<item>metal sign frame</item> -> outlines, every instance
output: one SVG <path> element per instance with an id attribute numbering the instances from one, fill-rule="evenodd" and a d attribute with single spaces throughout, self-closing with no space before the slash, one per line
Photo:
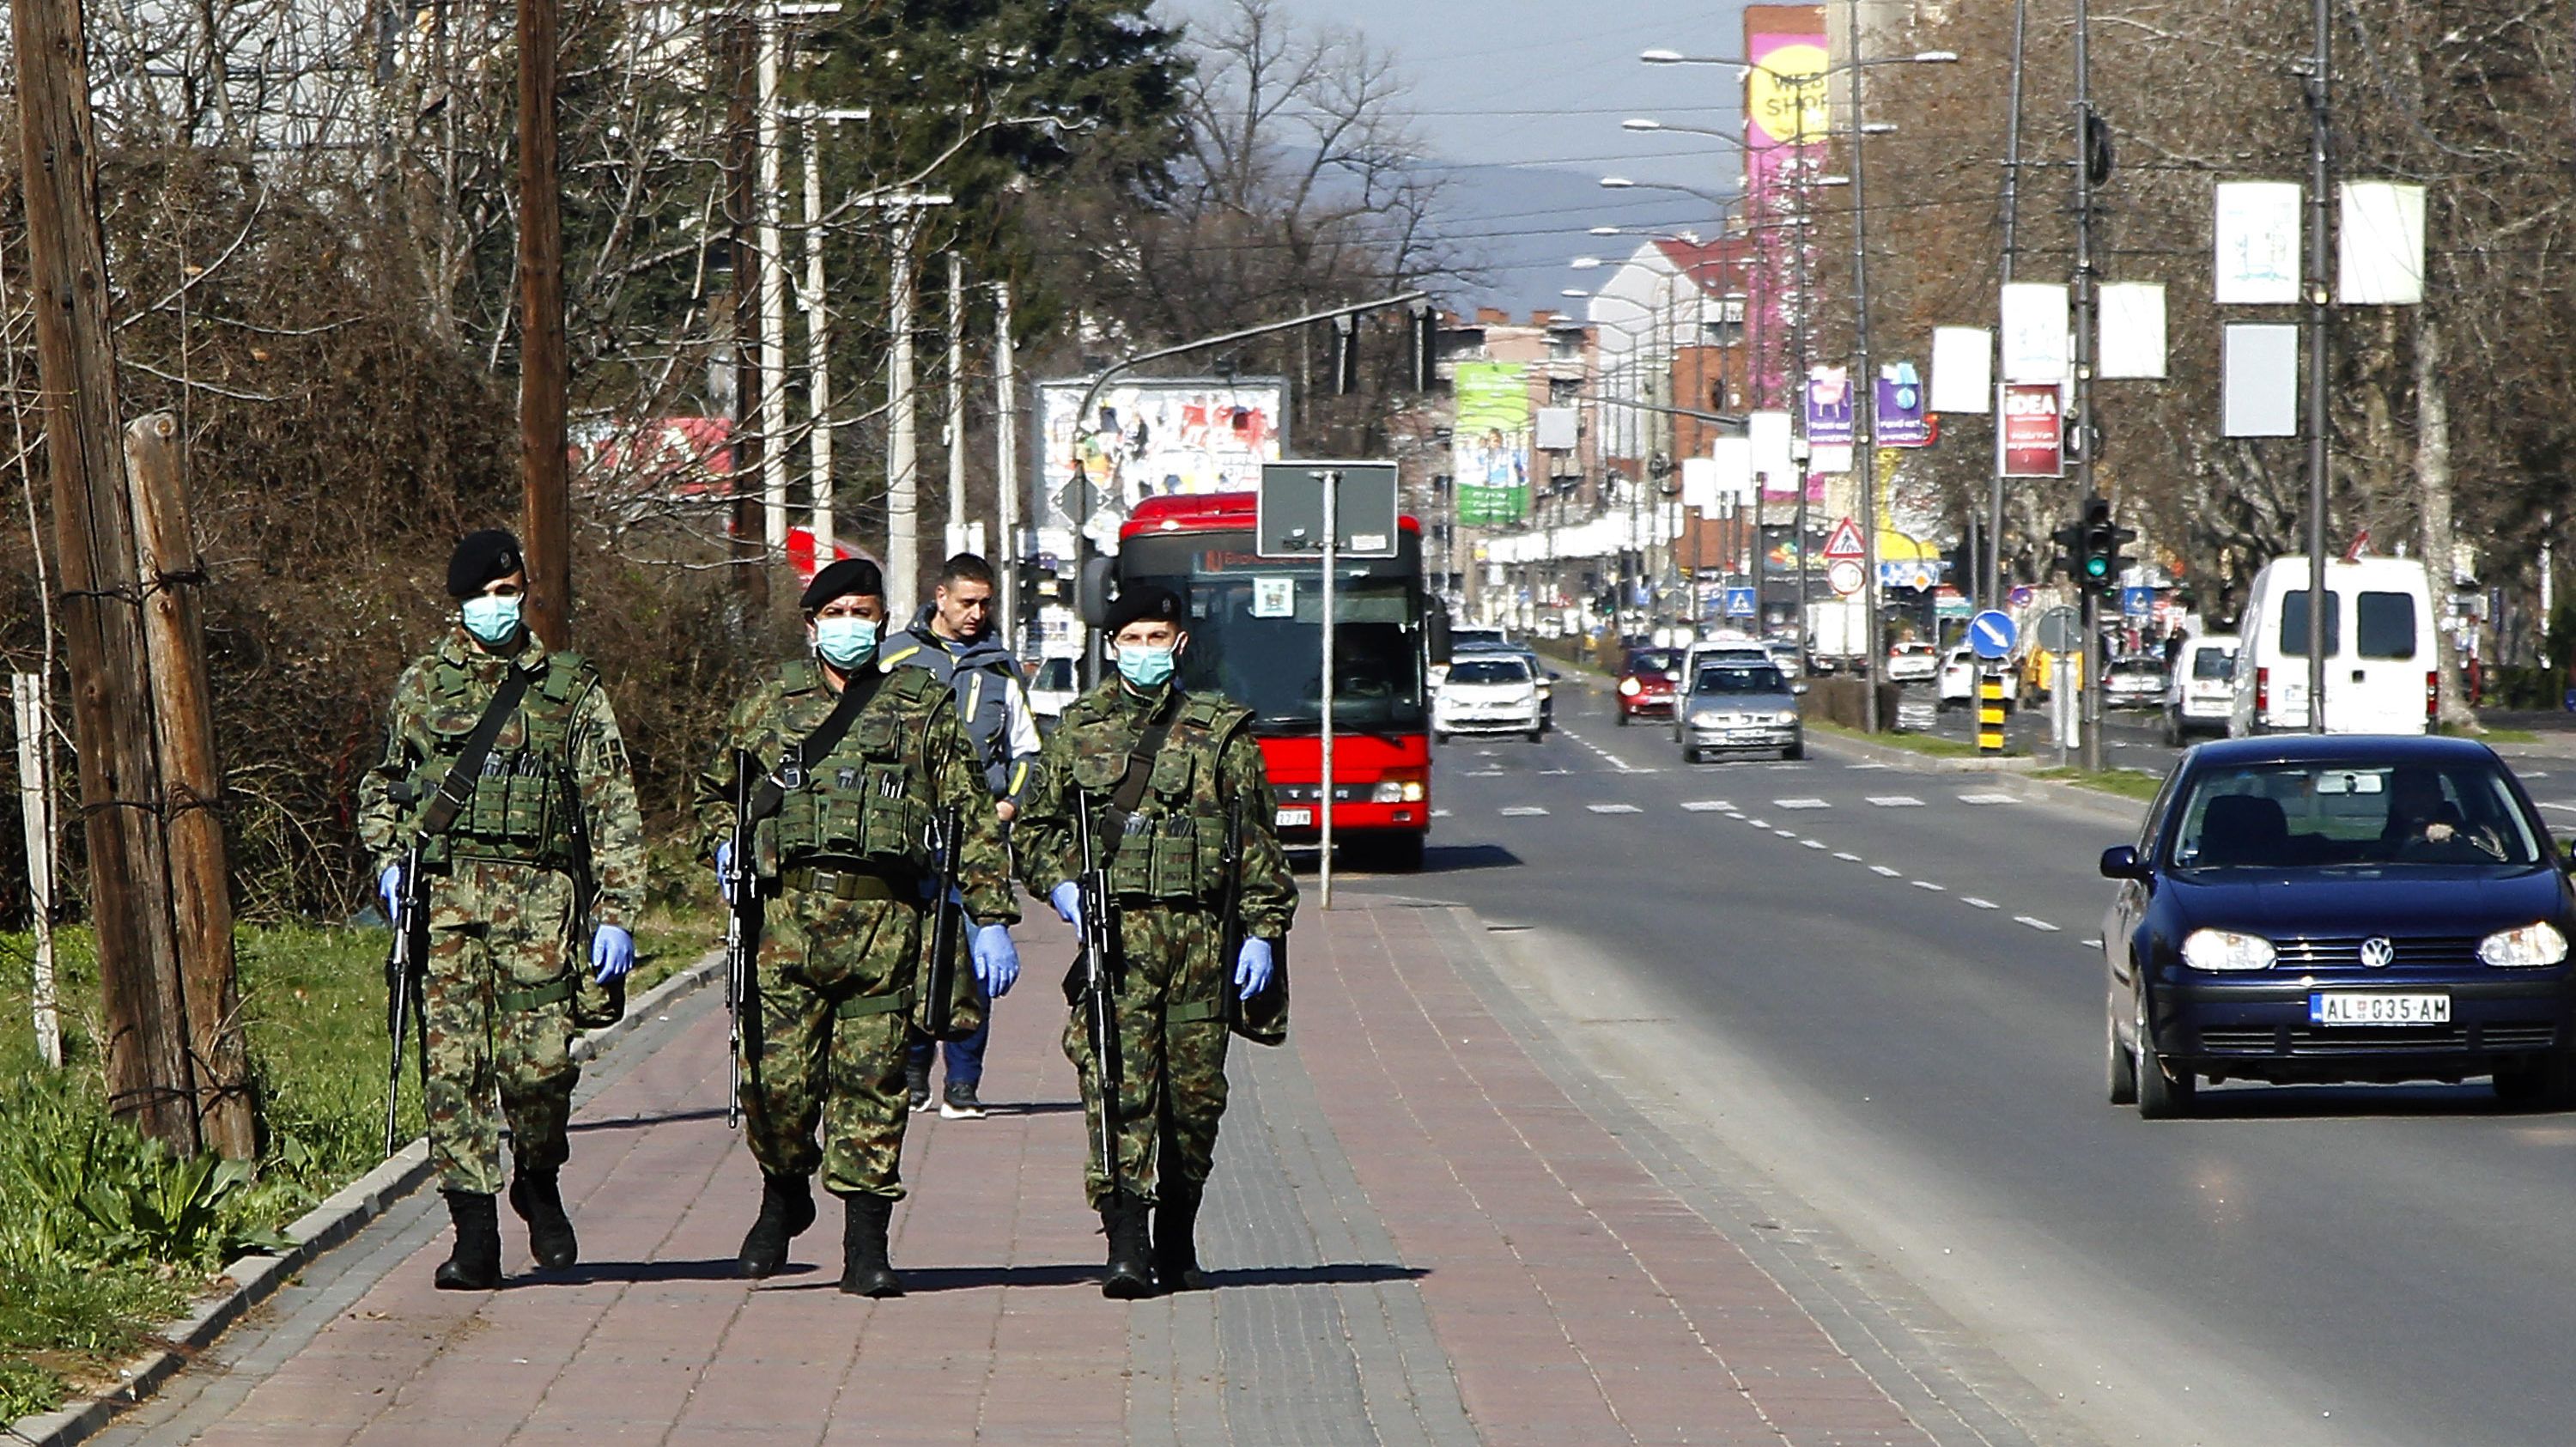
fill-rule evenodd
<path id="1" fill-rule="evenodd" d="M 1311 514 L 1319 532 L 1328 525 L 1339 533 L 1332 550 L 1338 557 L 1392 559 L 1399 555 L 1401 506 L 1398 463 L 1387 460 L 1328 460 L 1294 459 L 1265 463 L 1256 497 L 1255 554 L 1265 558 L 1305 558 L 1325 552 L 1321 540 L 1298 548 L 1272 547 L 1272 525 L 1299 522 Z M 1376 525 L 1379 497 L 1383 496 L 1385 532 L 1356 532 L 1350 524 L 1356 510 L 1363 528 Z M 1297 492 L 1311 484 L 1317 506 L 1309 510 Z M 1283 494 L 1274 508 L 1274 487 Z"/>

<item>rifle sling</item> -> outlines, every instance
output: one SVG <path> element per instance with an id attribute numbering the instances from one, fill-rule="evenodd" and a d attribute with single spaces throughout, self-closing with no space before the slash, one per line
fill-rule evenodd
<path id="1" fill-rule="evenodd" d="M 1131 749 L 1125 769 L 1111 795 L 1107 820 L 1113 838 L 1123 835 L 1129 818 L 1141 802 L 1150 781 L 1152 766 L 1168 739 L 1178 710 L 1180 691 L 1174 687 L 1140 734 Z"/>
<path id="2" fill-rule="evenodd" d="M 422 837 L 437 837 L 449 830 L 474 792 L 475 781 L 502 727 L 518 708 L 530 684 L 530 672 L 512 664 L 423 814 L 420 826 Z"/>
<path id="3" fill-rule="evenodd" d="M 888 676 L 881 670 L 871 669 L 849 679 L 831 711 L 814 731 L 789 747 L 774 773 L 762 779 L 750 800 L 748 818 L 752 823 L 769 818 L 781 808 L 787 787 L 801 787 L 805 770 L 817 760 L 829 756 Z M 782 777 L 793 783 L 781 784 Z"/>

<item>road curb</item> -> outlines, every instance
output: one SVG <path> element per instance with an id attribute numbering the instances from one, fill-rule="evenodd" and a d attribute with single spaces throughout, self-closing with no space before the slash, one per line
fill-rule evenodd
<path id="1" fill-rule="evenodd" d="M 432 1178 L 426 1137 L 416 1137 L 378 1167 L 344 1187 L 297 1219 L 283 1232 L 293 1244 L 285 1252 L 239 1257 L 221 1275 L 233 1284 L 149 1334 L 156 1345 L 118 1367 L 118 1384 L 106 1393 L 8 1424 L 5 1435 L 27 1447 L 68 1447 L 100 1431 L 120 1411 L 147 1398 L 247 1312 L 276 1293 L 309 1264 L 353 1236 Z M 572 1047 L 577 1062 L 594 1059 L 669 1005 L 709 983 L 723 967 L 722 951 L 711 951 L 631 1002 L 619 1022 L 584 1034 Z"/>
<path id="2" fill-rule="evenodd" d="M 2038 759 L 2022 754 L 1993 757 L 1932 754 L 1837 733 L 1816 732 L 1809 735 L 1810 742 L 1832 749 L 1857 754 L 1867 761 L 1928 772 L 1953 773 L 2026 773 L 2039 767 Z"/>

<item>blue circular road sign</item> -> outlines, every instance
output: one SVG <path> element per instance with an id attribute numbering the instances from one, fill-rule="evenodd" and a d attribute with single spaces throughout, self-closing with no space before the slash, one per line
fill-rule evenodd
<path id="1" fill-rule="evenodd" d="M 1972 649 L 1979 658 L 1991 661 L 2004 659 L 2010 655 L 2017 640 L 2017 627 L 2010 615 L 1994 610 L 1979 612 L 1971 621 L 1968 630 L 1968 640 Z"/>

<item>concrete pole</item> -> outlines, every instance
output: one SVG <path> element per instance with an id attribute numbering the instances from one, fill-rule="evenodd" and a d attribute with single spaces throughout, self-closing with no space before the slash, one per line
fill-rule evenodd
<path id="1" fill-rule="evenodd" d="M 913 328 L 914 286 L 911 253 L 914 236 L 914 212 L 906 206 L 897 212 L 890 291 L 889 438 L 887 457 L 888 495 L 888 542 L 884 568 L 890 624 L 897 628 L 908 625 L 915 610 L 919 569 L 917 465 Z"/>
<path id="2" fill-rule="evenodd" d="M 762 380 L 759 414 L 764 545 L 770 558 L 783 554 L 787 532 L 787 459 L 783 444 L 787 426 L 784 380 L 786 284 L 779 217 L 782 129 L 779 92 L 782 57 L 781 20 L 774 3 L 764 3 L 758 15 L 756 137 L 758 181 L 755 241 L 761 323 L 758 367 Z"/>
<path id="3" fill-rule="evenodd" d="M 805 150 L 802 218 L 805 229 L 806 297 L 809 386 L 809 486 L 815 566 L 821 568 L 836 560 L 830 376 L 830 308 L 825 282 L 821 163 L 818 119 L 809 115 L 803 123 Z"/>
<path id="4" fill-rule="evenodd" d="M 39 1057 L 49 1068 L 63 1065 L 61 1029 L 56 997 L 52 918 L 54 903 L 53 827 L 50 760 L 51 748 L 40 677 L 34 674 L 12 674 L 12 702 L 16 733 L 19 786 L 33 936 L 32 1012 Z"/>
<path id="5" fill-rule="evenodd" d="M 994 283 L 996 313 L 994 340 L 996 484 L 999 538 L 997 569 L 1000 602 L 999 633 L 1007 643 L 1015 643 L 1021 601 L 1018 595 L 1020 550 L 1019 490 L 1016 430 L 1017 410 L 1015 342 L 1012 333 L 1012 288 L 1006 279 Z"/>
<path id="6" fill-rule="evenodd" d="M 947 256 L 947 356 L 945 443 L 947 458 L 947 497 L 946 550 L 949 556 L 969 549 L 965 471 L 964 380 L 965 358 L 963 258 L 952 250 Z"/>
<path id="7" fill-rule="evenodd" d="M 1875 458 L 1877 426 L 1875 412 L 1876 380 L 1870 345 L 1864 156 L 1866 133 L 1862 99 L 1867 71 L 1858 64 L 1861 32 L 1858 0 L 1847 0 L 1847 32 L 1850 46 L 1852 131 L 1850 176 L 1853 216 L 1855 356 L 1854 454 L 1862 514 L 1864 626 L 1864 730 L 1875 734 L 1887 724 L 1881 716 L 1878 684 L 1885 670 L 1881 639 L 1877 543 L 1879 515 Z"/>

